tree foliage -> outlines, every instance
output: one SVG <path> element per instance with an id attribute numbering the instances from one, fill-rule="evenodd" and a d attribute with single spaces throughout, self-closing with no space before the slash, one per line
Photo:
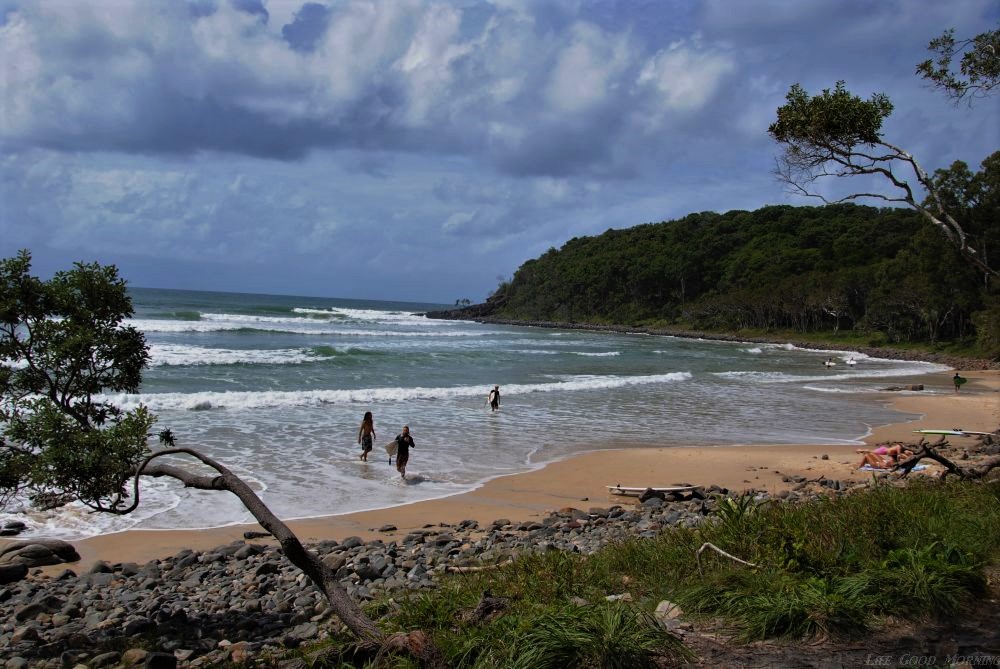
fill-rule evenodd
<path id="1" fill-rule="evenodd" d="M 983 259 L 970 237 L 960 213 L 948 207 L 934 180 L 910 153 L 884 140 L 881 126 L 894 108 L 885 94 L 878 93 L 865 100 L 851 94 L 841 80 L 833 89 L 812 97 L 798 84 L 793 85 L 786 97 L 786 104 L 777 110 L 777 120 L 769 126 L 769 133 L 784 148 L 777 165 L 777 174 L 794 192 L 830 202 L 819 190 L 818 182 L 830 178 L 875 177 L 891 187 L 888 191 L 879 190 L 877 185 L 871 190 L 858 190 L 834 201 L 841 202 L 863 199 L 875 199 L 908 206 L 937 228 L 960 253 L 986 276 L 995 276 L 998 272 Z M 861 179 L 863 187 L 872 183 L 870 179 Z"/>
<path id="2" fill-rule="evenodd" d="M 967 98 L 971 105 L 973 99 L 987 97 L 1000 82 L 1000 25 L 996 30 L 986 31 L 968 39 L 956 40 L 954 28 L 947 30 L 940 36 L 930 41 L 927 49 L 937 55 L 917 64 L 916 73 L 957 102 Z M 955 58 L 959 57 L 957 72 L 953 69 Z"/>
<path id="3" fill-rule="evenodd" d="M 970 222 L 956 202 L 947 197 L 947 186 L 927 173 L 913 155 L 883 138 L 882 125 L 894 109 L 886 94 L 876 92 L 867 101 L 851 94 L 843 81 L 838 81 L 833 90 L 827 89 L 812 97 L 798 84 L 793 84 L 786 97 L 786 104 L 778 108 L 776 121 L 769 126 L 768 132 L 783 148 L 777 167 L 777 175 L 796 193 L 829 201 L 820 191 L 818 182 L 827 178 L 861 178 L 861 189 L 834 201 L 843 202 L 868 198 L 903 204 L 915 210 L 942 233 L 955 248 L 987 278 L 997 276 L 999 272 L 982 253 L 976 239 L 970 239 Z M 927 47 L 938 56 L 918 64 L 916 72 L 955 100 L 987 96 L 1000 80 L 1000 30 L 987 31 L 967 40 L 955 41 L 954 30 L 947 30 Z M 953 60 L 961 53 L 958 74 L 952 70 Z"/>
<path id="4" fill-rule="evenodd" d="M 16 258 L 0 260 L 0 480 L 0 492 L 9 495 L 23 488 L 34 492 L 65 491 L 94 509 L 111 510 L 122 505 L 127 494 L 124 486 L 148 451 L 147 434 L 155 419 L 142 407 L 126 412 L 97 396 L 104 391 L 136 392 L 148 355 L 143 334 L 122 322 L 133 313 L 125 284 L 114 267 L 77 263 L 72 270 L 59 272 L 47 283 L 30 275 L 30 254 L 22 251 Z"/>
<path id="5" fill-rule="evenodd" d="M 679 220 L 608 231 L 598 236 L 578 238 L 523 264 L 504 287 L 494 315 L 523 320 L 628 324 L 658 322 L 710 330 L 779 329 L 813 332 L 857 331 L 891 342 L 933 342 L 968 339 L 981 335 L 978 325 L 994 322 L 986 311 L 991 299 L 974 268 L 951 246 L 941 246 L 937 233 L 923 224 L 917 213 L 897 208 L 878 209 L 849 203 L 819 207 L 772 206 L 753 211 L 691 214 Z M 1000 348 L 991 348 L 983 353 L 998 356 Z"/>

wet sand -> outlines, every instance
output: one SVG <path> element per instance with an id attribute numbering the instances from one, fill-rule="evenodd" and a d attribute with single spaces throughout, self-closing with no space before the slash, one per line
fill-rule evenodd
<path id="1" fill-rule="evenodd" d="M 774 493 L 791 486 L 781 479 L 787 475 L 800 475 L 809 478 L 858 479 L 872 476 L 855 468 L 859 457 L 851 445 L 816 445 L 728 446 L 688 448 L 656 448 L 645 444 L 640 447 L 594 452 L 575 456 L 531 472 L 493 479 L 476 490 L 446 498 L 415 503 L 394 508 L 288 522 L 304 542 L 349 537 L 398 539 L 414 528 L 473 519 L 484 525 L 502 517 L 516 522 L 541 518 L 553 510 L 568 507 L 583 509 L 635 502 L 608 493 L 607 486 L 661 486 L 684 483 L 708 486 L 714 484 L 735 490 L 758 489 Z M 951 372 L 927 376 L 925 382 L 928 394 L 872 393 L 872 401 L 888 402 L 901 413 L 900 422 L 876 428 L 864 441 L 870 446 L 886 441 L 917 442 L 913 429 L 932 428 L 990 431 L 1000 429 L 1000 373 L 994 371 L 962 373 L 970 380 L 958 394 L 952 393 Z M 72 542 L 82 557 L 80 562 L 70 565 L 75 571 L 87 570 L 95 561 L 140 563 L 172 555 L 183 549 L 204 550 L 242 539 L 245 531 L 261 530 L 256 524 L 201 530 L 134 530 Z M 951 443 L 959 447 L 973 440 L 967 437 L 951 437 Z M 385 525 L 395 525 L 396 531 L 379 531 Z M 920 475 L 934 475 L 936 464 Z M 59 572 L 67 565 L 45 568 Z"/>

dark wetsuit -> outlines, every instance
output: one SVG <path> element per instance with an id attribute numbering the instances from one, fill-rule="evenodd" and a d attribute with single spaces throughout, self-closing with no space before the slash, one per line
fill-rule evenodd
<path id="1" fill-rule="evenodd" d="M 500 394 L 498 389 L 493 389 L 490 393 L 489 397 L 489 401 L 492 411 L 499 410 Z"/>
<path id="2" fill-rule="evenodd" d="M 409 456 L 409 449 L 415 445 L 411 435 L 403 435 L 401 434 L 396 436 L 397 451 L 396 456 L 397 460 L 396 464 L 397 470 L 402 470 L 407 464 Z"/>

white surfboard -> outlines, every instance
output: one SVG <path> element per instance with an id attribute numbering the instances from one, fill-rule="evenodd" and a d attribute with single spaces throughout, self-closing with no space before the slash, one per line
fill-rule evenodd
<path id="1" fill-rule="evenodd" d="M 679 486 L 657 487 L 652 486 L 634 487 L 615 485 L 606 486 L 611 494 L 626 496 L 640 496 L 647 490 L 666 493 L 671 492 L 683 492 L 690 491 L 702 488 L 704 486 Z"/>
<path id="2" fill-rule="evenodd" d="M 920 429 L 912 431 L 915 433 L 930 435 L 953 436 L 976 436 L 989 435 L 994 433 L 989 432 L 973 431 L 969 431 L 957 429 Z"/>
<path id="3" fill-rule="evenodd" d="M 397 456 L 398 444 L 394 439 L 393 441 L 387 443 L 384 448 L 387 454 L 391 457 Z"/>

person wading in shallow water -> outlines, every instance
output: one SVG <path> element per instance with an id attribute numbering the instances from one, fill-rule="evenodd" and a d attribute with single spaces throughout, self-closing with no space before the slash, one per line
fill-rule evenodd
<path id="1" fill-rule="evenodd" d="M 367 462 L 369 454 L 373 447 L 373 442 L 376 437 L 373 421 L 373 417 L 371 411 L 367 411 L 364 415 L 362 422 L 359 429 L 358 442 L 362 447 L 362 452 L 360 456 L 361 461 Z"/>
<path id="2" fill-rule="evenodd" d="M 495 385 L 493 389 L 489 392 L 487 400 L 491 408 L 491 411 L 495 411 L 499 410 L 500 404 L 500 399 L 499 386 Z"/>
<path id="3" fill-rule="evenodd" d="M 413 439 L 409 432 L 409 427 L 404 424 L 401 434 L 397 435 L 396 439 L 397 451 L 396 456 L 397 458 L 396 467 L 403 479 L 406 479 L 406 467 L 409 457 L 409 449 L 415 447 Z"/>

